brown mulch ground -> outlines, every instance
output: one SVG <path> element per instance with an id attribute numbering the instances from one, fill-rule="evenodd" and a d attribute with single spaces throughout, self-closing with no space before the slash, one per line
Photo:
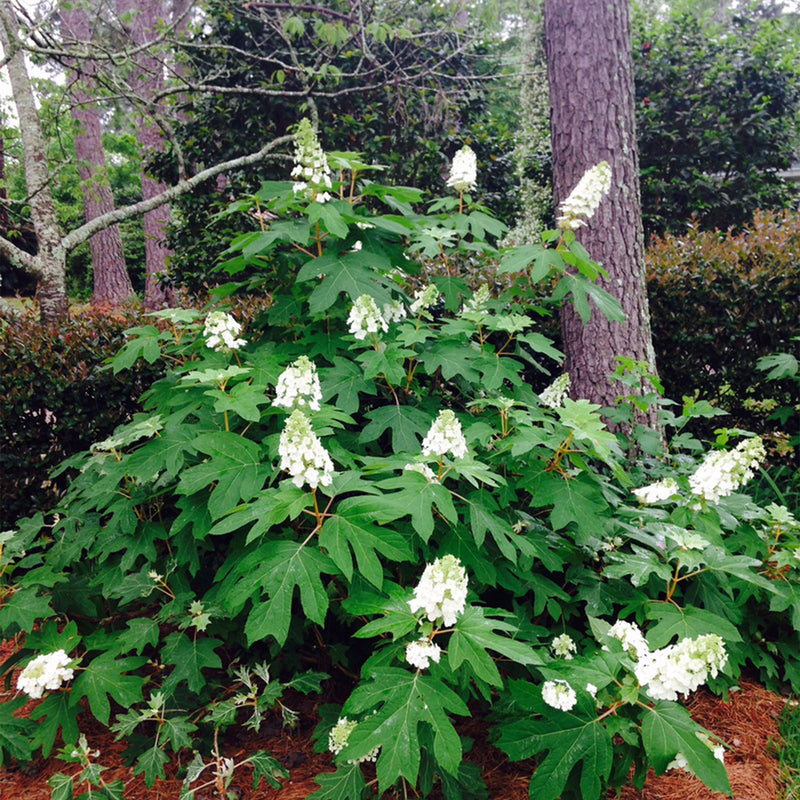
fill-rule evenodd
<path id="1" fill-rule="evenodd" d="M 701 690 L 692 695 L 686 704 L 697 722 L 716 734 L 728 745 L 725 762 L 736 800 L 774 800 L 781 794 L 778 764 L 771 744 L 779 739 L 778 720 L 786 700 L 753 682 L 742 681 L 740 691 L 731 692 L 728 703 Z M 300 723 L 294 731 L 281 729 L 278 722 L 267 722 L 259 735 L 248 732 L 228 733 L 223 749 L 226 757 L 241 758 L 256 750 L 268 750 L 290 773 L 281 790 L 267 788 L 262 780 L 260 789 L 253 791 L 250 769 L 243 769 L 232 784 L 238 800 L 304 800 L 318 788 L 313 777 L 332 768 L 329 755 L 313 753 L 313 734 L 316 699 L 298 696 L 293 707 L 300 712 Z M 120 778 L 125 783 L 125 800 L 178 800 L 182 780 L 175 777 L 175 765 L 168 766 L 168 780 L 158 780 L 152 788 L 147 788 L 142 775 L 134 776 L 121 757 L 126 743 L 113 741 L 113 736 L 87 714 L 79 721 L 90 746 L 101 751 L 99 762 L 108 768 L 102 775 L 109 782 Z M 485 742 L 485 724 L 479 719 L 468 720 L 461 733 L 476 740 L 470 758 L 481 765 L 491 800 L 528 800 L 528 781 L 534 762 L 510 763 L 503 754 Z M 54 759 L 40 759 L 22 767 L 13 764 L 0 769 L 0 800 L 50 800 L 51 790 L 46 781 L 55 773 L 77 774 L 79 767 Z M 682 771 L 674 770 L 659 778 L 651 771 L 642 792 L 626 786 L 620 800 L 720 800 L 724 795 L 711 792 L 698 780 Z M 218 796 L 210 788 L 196 792 L 196 800 L 213 800 Z M 0 662 L 8 655 L 7 647 L 0 647 Z M 76 793 L 87 788 L 76 785 Z"/>

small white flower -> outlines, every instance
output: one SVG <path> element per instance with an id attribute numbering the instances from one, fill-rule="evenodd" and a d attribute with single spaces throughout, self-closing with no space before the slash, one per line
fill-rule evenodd
<path id="1" fill-rule="evenodd" d="M 679 492 L 679 487 L 676 480 L 672 478 L 667 478 L 633 490 L 633 494 L 644 504 L 652 504 L 669 499 Z"/>
<path id="2" fill-rule="evenodd" d="M 488 284 L 482 283 L 478 288 L 471 299 L 463 305 L 461 313 L 463 315 L 483 316 L 486 306 L 490 299 L 490 293 Z"/>
<path id="3" fill-rule="evenodd" d="M 276 397 L 271 404 L 289 409 L 307 406 L 313 411 L 319 411 L 322 397 L 319 379 L 315 365 L 307 356 L 303 355 L 287 367 L 279 377 L 276 389 Z"/>
<path id="4" fill-rule="evenodd" d="M 429 284 L 424 287 L 416 291 L 414 295 L 414 299 L 410 306 L 411 315 L 418 316 L 427 311 L 433 305 L 437 302 L 439 296 L 437 287 L 433 284 Z"/>
<path id="5" fill-rule="evenodd" d="M 539 398 L 542 405 L 555 409 L 563 406 L 565 398 L 568 396 L 570 385 L 570 378 L 568 373 L 563 373 L 539 394 Z"/>
<path id="6" fill-rule="evenodd" d="M 464 458 L 468 452 L 467 446 L 460 423 L 451 410 L 446 409 L 441 411 L 432 425 L 422 443 L 422 450 L 423 456 L 428 457 L 432 456 L 441 457 L 449 452 L 456 458 Z"/>
<path id="7" fill-rule="evenodd" d="M 604 161 L 586 171 L 586 172 L 572 191 L 559 207 L 560 215 L 557 219 L 557 225 L 560 230 L 576 229 L 586 224 L 586 220 L 592 217 L 610 188 L 612 173 L 609 163 Z"/>
<path id="8" fill-rule="evenodd" d="M 404 466 L 404 471 L 409 471 L 416 472 L 424 476 L 430 483 L 439 483 L 437 476 L 428 465 L 421 463 L 409 463 Z"/>
<path id="9" fill-rule="evenodd" d="M 363 293 L 354 303 L 348 317 L 349 332 L 358 340 L 364 340 L 368 334 L 374 334 L 381 330 L 385 332 L 388 331 L 388 324 L 378 307 L 373 297 Z"/>
<path id="10" fill-rule="evenodd" d="M 295 409 L 286 421 L 279 443 L 280 467 L 291 475 L 293 483 L 300 489 L 306 483 L 314 490 L 320 485 L 327 486 L 331 484 L 334 472 L 331 458 L 312 429 L 310 421 L 301 410 Z"/>
<path id="11" fill-rule="evenodd" d="M 573 660 L 573 653 L 577 652 L 576 644 L 568 634 L 564 633 L 554 638 L 551 643 L 551 648 L 555 656 L 567 660 Z"/>
<path id="12" fill-rule="evenodd" d="M 308 195 L 317 202 L 323 203 L 331 199 L 331 194 L 325 190 L 332 188 L 332 183 L 327 158 L 321 147 L 316 133 L 313 129 L 309 120 L 305 118 L 300 121 L 295 138 L 295 165 L 291 173 L 292 177 L 296 179 L 293 189 L 295 195 L 303 193 Z"/>
<path id="13" fill-rule="evenodd" d="M 631 658 L 640 659 L 649 654 L 650 650 L 649 646 L 644 636 L 639 628 L 635 623 L 631 623 L 624 620 L 618 620 L 608 631 L 609 636 L 618 640 Z"/>
<path id="14" fill-rule="evenodd" d="M 64 650 L 60 649 L 56 651 L 36 657 L 23 669 L 17 680 L 17 688 L 34 699 L 40 699 L 45 690 L 57 690 L 64 682 L 72 679 L 74 672 L 69 666 L 72 661 Z"/>
<path id="15" fill-rule="evenodd" d="M 398 322 L 407 317 L 407 312 L 404 304 L 397 300 L 395 300 L 383 305 L 382 316 L 387 323 Z"/>
<path id="16" fill-rule="evenodd" d="M 434 622 L 441 619 L 446 628 L 454 625 L 458 617 L 465 610 L 468 582 L 466 571 L 457 557 L 448 554 L 427 565 L 414 592 L 414 597 L 408 603 L 412 613 L 423 610 L 429 621 Z"/>
<path id="17" fill-rule="evenodd" d="M 542 687 L 542 698 L 548 705 L 559 710 L 568 711 L 574 707 L 577 702 L 577 696 L 575 691 L 566 680 L 551 680 L 544 683 Z"/>
<path id="18" fill-rule="evenodd" d="M 762 440 L 757 436 L 740 442 L 732 451 L 714 451 L 708 454 L 695 472 L 689 479 L 691 492 L 708 502 L 715 503 L 722 497 L 728 496 L 750 480 L 754 476 L 754 471 L 766 455 Z"/>
<path id="19" fill-rule="evenodd" d="M 591 683 L 586 683 L 586 690 L 592 697 L 596 698 L 598 690 L 598 687 Z"/>
<path id="20" fill-rule="evenodd" d="M 204 333 L 208 347 L 218 352 L 227 352 L 238 349 L 246 344 L 245 340 L 236 338 L 241 330 L 241 325 L 228 313 L 221 311 L 213 311 L 208 314 L 205 320 Z"/>
<path id="21" fill-rule="evenodd" d="M 430 659 L 439 664 L 441 656 L 441 648 L 437 645 L 424 639 L 408 643 L 405 653 L 406 661 L 410 664 L 418 669 L 427 669 L 430 664 Z"/>
<path id="22" fill-rule="evenodd" d="M 450 175 L 447 182 L 447 186 L 453 188 L 460 193 L 474 189 L 477 178 L 477 161 L 476 154 L 468 145 L 464 145 L 455 155 L 452 163 Z"/>

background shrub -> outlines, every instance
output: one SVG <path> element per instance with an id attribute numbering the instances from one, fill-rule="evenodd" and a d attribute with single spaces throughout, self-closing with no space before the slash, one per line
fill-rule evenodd
<path id="1" fill-rule="evenodd" d="M 776 406 L 793 406 L 799 402 L 797 381 L 767 381 L 764 372 L 756 369 L 757 359 L 778 352 L 794 352 L 800 328 L 800 271 L 796 262 L 800 247 L 800 214 L 785 212 L 757 212 L 751 224 L 741 234 L 701 231 L 692 226 L 684 235 L 670 235 L 652 241 L 647 252 L 647 279 L 657 364 L 667 397 L 677 399 L 698 389 L 700 395 L 732 413 L 735 424 L 755 430 L 761 430 L 774 402 Z"/>
<path id="2" fill-rule="evenodd" d="M 27 314 L 2 321 L 0 329 L 0 497 L 0 528 L 9 528 L 21 516 L 53 506 L 68 480 L 67 474 L 50 480 L 47 473 L 65 458 L 104 438 L 120 423 L 128 420 L 138 408 L 138 397 L 155 376 L 158 369 L 141 362 L 125 376 L 116 376 L 102 365 L 105 359 L 115 354 L 124 342 L 124 331 L 140 321 L 141 312 L 131 309 L 111 313 L 95 308 L 82 308 L 62 323 L 44 328 L 35 315 Z"/>

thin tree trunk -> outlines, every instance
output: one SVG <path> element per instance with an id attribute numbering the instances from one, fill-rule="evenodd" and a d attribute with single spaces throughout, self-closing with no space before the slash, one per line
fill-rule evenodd
<path id="1" fill-rule="evenodd" d="M 96 104 L 87 90 L 95 68 L 89 58 L 76 65 L 71 93 L 73 102 L 71 112 L 75 128 L 74 140 L 78 170 L 84 197 L 85 218 L 88 222 L 115 208 L 109 182 L 100 122 Z M 135 293 L 127 270 L 119 226 L 111 226 L 94 235 L 90 240 L 93 274 L 93 303 L 119 305 L 129 299 Z M 62 31 L 66 39 L 89 43 L 92 37 L 91 24 L 84 7 L 77 4 L 63 3 L 60 11 Z"/>
<path id="2" fill-rule="evenodd" d="M 20 40 L 18 21 L 10 0 L 0 0 L 0 39 L 7 62 L 7 68 L 22 135 L 25 173 L 32 222 L 37 240 L 38 252 L 34 259 L 15 254 L 16 263 L 25 264 L 25 268 L 39 280 L 38 297 L 42 321 L 54 321 L 68 316 L 68 299 L 65 274 L 66 252 L 63 246 L 49 182 L 46 147 Z"/>
<path id="3" fill-rule="evenodd" d="M 624 324 L 610 322 L 595 310 L 585 326 L 570 303 L 562 308 L 562 332 L 573 394 L 604 406 L 614 406 L 621 387 L 606 377 L 617 368 L 616 355 L 647 363 L 652 374 L 656 374 L 645 283 L 643 235 L 640 199 L 638 160 L 634 124 L 634 103 L 629 0 L 545 0 L 546 51 L 551 104 L 551 138 L 553 153 L 554 196 L 557 205 L 564 200 L 587 169 L 604 160 L 612 166 L 612 188 L 587 226 L 579 229 L 577 236 L 595 260 L 601 263 L 610 276 L 600 285 L 619 300 L 627 318 Z M 656 416 L 652 409 L 643 421 L 655 428 Z"/>
<path id="4" fill-rule="evenodd" d="M 162 308 L 170 303 L 170 294 L 162 282 L 168 271 L 168 262 L 173 253 L 166 244 L 167 227 L 170 221 L 170 206 L 165 204 L 144 214 L 144 227 L 146 264 L 145 307 L 151 309 Z M 131 16 L 130 29 L 131 40 L 137 45 L 145 44 L 154 31 L 159 18 L 166 19 L 167 15 L 158 0 L 118 0 L 118 10 L 121 17 Z M 163 85 L 163 66 L 157 58 L 144 50 L 137 55 L 131 82 L 136 94 L 151 100 Z M 164 150 L 164 140 L 161 132 L 146 114 L 139 113 L 136 133 L 142 158 L 145 163 L 150 155 Z M 143 167 L 141 183 L 143 200 L 147 200 L 160 194 L 168 188 L 166 184 L 146 175 Z"/>

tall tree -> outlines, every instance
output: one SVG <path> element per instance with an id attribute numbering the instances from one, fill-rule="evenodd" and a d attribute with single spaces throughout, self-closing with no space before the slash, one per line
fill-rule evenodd
<path id="1" fill-rule="evenodd" d="M 164 65 L 153 48 L 146 46 L 154 37 L 159 21 L 169 17 L 167 5 L 163 0 L 118 0 L 117 7 L 136 49 L 132 62 L 130 80 L 134 94 L 149 105 L 148 113 L 136 114 L 136 136 L 139 144 L 143 165 L 141 180 L 143 200 L 147 200 L 158 195 L 167 188 L 166 184 L 148 173 L 148 161 L 156 154 L 165 150 L 165 137 L 156 122 L 158 98 L 164 86 Z M 163 282 L 172 252 L 166 243 L 170 214 L 169 205 L 163 204 L 144 214 L 145 258 L 146 266 L 145 289 L 145 308 L 152 309 L 164 307 L 170 301 Z"/>
<path id="2" fill-rule="evenodd" d="M 613 323 L 595 311 L 585 325 L 570 303 L 563 307 L 561 319 L 566 360 L 574 395 L 607 406 L 614 406 L 620 386 L 608 377 L 616 368 L 615 356 L 623 356 L 647 363 L 655 374 L 655 362 L 645 284 L 643 237 L 634 110 L 634 94 L 629 0 L 545 0 L 545 38 L 551 109 L 554 197 L 557 205 L 564 200 L 588 168 L 604 160 L 612 166 L 612 187 L 596 214 L 578 234 L 583 245 L 609 274 L 601 286 L 618 299 L 626 316 L 626 323 Z M 656 425 L 651 411 L 646 422 Z"/>
<path id="3" fill-rule="evenodd" d="M 95 64 L 91 59 L 74 60 L 70 89 L 71 112 L 75 127 L 74 141 L 78 171 L 84 196 L 85 217 L 87 222 L 115 209 L 109 181 L 96 94 L 92 92 Z M 116 305 L 128 299 L 134 292 L 127 270 L 120 229 L 115 225 L 99 231 L 90 239 L 93 279 L 93 302 Z M 92 26 L 84 5 L 70 2 L 61 4 L 60 13 L 62 35 L 65 42 L 86 47 L 92 40 Z"/>

